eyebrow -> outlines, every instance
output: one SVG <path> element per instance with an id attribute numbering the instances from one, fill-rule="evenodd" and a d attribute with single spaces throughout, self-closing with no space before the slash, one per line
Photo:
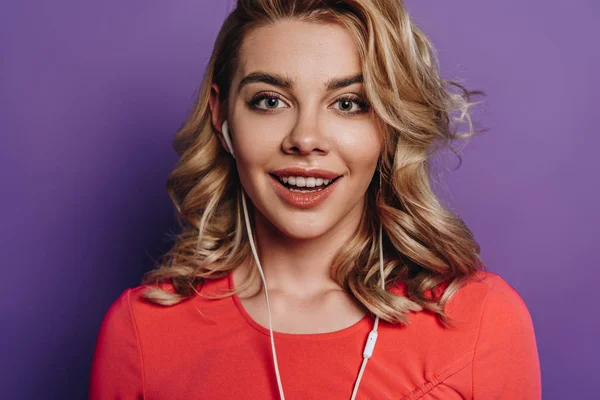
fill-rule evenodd
<path id="1" fill-rule="evenodd" d="M 263 82 L 275 86 L 287 89 L 292 89 L 294 86 L 294 80 L 285 76 L 260 72 L 253 72 L 242 78 L 238 86 L 238 92 L 240 92 L 243 87 L 251 83 Z M 339 89 L 357 83 L 363 83 L 363 75 L 360 73 L 355 75 L 338 78 L 334 78 L 327 81 L 325 85 L 328 91 Z"/>

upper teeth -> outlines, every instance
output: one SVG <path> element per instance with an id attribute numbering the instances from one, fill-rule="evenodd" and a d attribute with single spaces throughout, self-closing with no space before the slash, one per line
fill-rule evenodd
<path id="1" fill-rule="evenodd" d="M 299 187 L 316 187 L 324 185 L 327 185 L 332 181 L 328 179 L 317 178 L 313 177 L 302 177 L 288 176 L 280 178 L 283 182 L 292 185 Z"/>

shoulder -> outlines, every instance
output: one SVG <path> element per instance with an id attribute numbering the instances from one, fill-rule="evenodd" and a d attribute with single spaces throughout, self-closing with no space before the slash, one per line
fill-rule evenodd
<path id="1" fill-rule="evenodd" d="M 483 301 L 481 313 L 481 325 L 486 323 L 488 327 L 493 326 L 500 328 L 504 328 L 506 332 L 518 330 L 523 331 L 533 331 L 533 326 L 531 316 L 528 308 L 524 300 L 518 291 L 499 275 L 493 273 L 487 272 L 487 276 L 483 278 L 488 288 L 487 293 Z"/>
<path id="2" fill-rule="evenodd" d="M 468 324 L 473 330 L 477 347 L 481 347 L 486 342 L 493 342 L 497 345 L 503 342 L 507 344 L 516 341 L 524 341 L 535 342 L 535 336 L 532 318 L 529 310 L 520 293 L 503 278 L 498 274 L 487 271 L 478 271 L 475 276 L 457 292 L 455 296 L 448 301 L 447 310 L 449 316 L 461 321 L 469 321 Z"/>
<path id="3" fill-rule="evenodd" d="M 100 333 L 104 335 L 119 337 L 125 337 L 127 333 L 134 334 L 136 329 L 135 314 L 134 309 L 138 309 L 143 302 L 142 295 L 145 286 L 137 286 L 124 289 L 110 305 L 104 316 L 102 321 Z"/>
<path id="4" fill-rule="evenodd" d="M 144 292 L 153 286 L 147 285 L 139 285 L 124 289 L 112 303 L 108 309 L 105 316 L 105 320 L 122 320 L 132 318 L 135 313 L 151 309 L 159 306 L 147 301 L 144 297 Z M 174 293 L 173 285 L 167 284 L 160 287 Z"/>
<path id="5" fill-rule="evenodd" d="M 119 325 L 123 326 L 123 323 L 127 321 L 129 323 L 131 322 L 132 314 L 132 292 L 140 287 L 136 288 L 127 288 L 121 292 L 115 300 L 111 304 L 105 314 L 103 322 L 103 325 Z"/>
<path id="6" fill-rule="evenodd" d="M 473 284 L 476 285 L 478 284 L 484 286 L 483 291 L 485 295 L 482 306 L 482 313 L 493 313 L 499 316 L 503 315 L 525 319 L 530 319 L 530 314 L 527 305 L 519 292 L 503 278 L 496 273 L 480 271 L 477 275 Z"/>
<path id="7" fill-rule="evenodd" d="M 450 326 L 441 325 L 434 313 L 426 311 L 417 312 L 411 315 L 410 323 L 406 326 L 391 325 L 388 335 L 382 335 L 384 345 L 389 353 L 398 354 L 403 361 L 412 358 L 414 364 L 441 377 L 456 373 L 475 362 L 478 373 L 488 371 L 497 372 L 501 375 L 519 365 L 526 365 L 529 371 L 535 371 L 536 355 L 535 338 L 529 312 L 520 294 L 502 277 L 495 273 L 479 270 L 453 294 L 446 303 L 445 310 Z M 465 379 L 470 379 L 470 371 L 464 369 Z M 505 398 L 500 395 L 492 398 Z M 399 348 L 398 343 L 405 344 Z"/>
<path id="8" fill-rule="evenodd" d="M 445 306 L 445 312 L 454 328 L 447 332 L 439 332 L 440 335 L 446 335 L 453 331 L 457 333 L 461 332 L 473 340 L 484 339 L 490 335 L 495 336 L 498 340 L 500 335 L 510 336 L 523 334 L 532 335 L 533 331 L 532 319 L 528 308 L 520 293 L 501 276 L 492 272 L 479 270 L 472 276 L 450 297 Z M 427 319 L 435 319 L 427 314 L 416 318 Z"/>
<path id="9" fill-rule="evenodd" d="M 477 273 L 468 280 L 457 292 L 453 298 L 448 302 L 448 306 L 456 311 L 466 307 L 470 309 L 477 308 L 481 313 L 489 311 L 518 314 L 528 313 L 527 307 L 520 293 L 503 278 L 499 274 L 487 271 L 477 271 Z"/>
<path id="10" fill-rule="evenodd" d="M 444 296 L 449 296 L 444 308 L 445 312 L 454 328 L 449 331 L 461 332 L 476 336 L 483 325 L 487 325 L 491 322 L 499 327 L 518 326 L 528 328 L 531 324 L 531 318 L 528 308 L 519 292 L 497 273 L 483 270 L 479 270 L 471 276 L 457 289 L 453 293 L 447 291 L 452 289 L 446 284 Z M 420 327 L 420 322 L 425 323 L 429 328 L 431 332 L 437 332 L 444 335 L 449 333 L 438 324 L 434 314 L 427 312 L 418 312 L 411 317 Z"/>
<path id="11" fill-rule="evenodd" d="M 541 398 L 540 368 L 535 331 L 529 310 L 520 294 L 500 276 L 487 272 L 485 277 L 474 285 L 482 286 L 483 296 L 477 321 L 477 333 L 474 344 L 473 351 L 472 373 L 474 397 L 489 396 L 497 398 L 510 394 L 509 398 L 519 398 L 536 399 Z"/>
<path id="12" fill-rule="evenodd" d="M 164 282 L 159 284 L 147 284 L 126 288 L 121 293 L 111 305 L 106 314 L 105 319 L 114 319 L 119 320 L 130 319 L 134 325 L 140 323 L 145 320 L 151 320 L 156 322 L 164 318 L 169 319 L 177 315 L 186 314 L 190 309 L 195 309 L 202 303 L 210 303 L 209 299 L 194 293 L 192 296 L 172 305 L 162 305 L 147 299 L 145 294 L 149 291 L 159 289 L 167 293 L 176 294 L 175 286 L 170 282 Z M 223 289 L 227 288 L 227 278 L 218 278 L 220 279 L 207 280 L 196 288 L 201 295 L 217 295 L 223 293 Z"/>

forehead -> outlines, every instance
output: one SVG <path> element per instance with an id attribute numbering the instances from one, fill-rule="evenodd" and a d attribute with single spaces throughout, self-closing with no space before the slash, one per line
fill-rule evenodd
<path id="1" fill-rule="evenodd" d="M 288 20 L 260 27 L 252 30 L 245 38 L 240 51 L 240 61 L 235 79 L 238 83 L 243 76 L 256 71 L 281 74 L 291 78 L 300 85 L 307 84 L 315 85 L 319 81 L 325 82 L 333 78 L 343 76 L 360 73 L 361 65 L 359 54 L 354 39 L 348 30 L 337 24 L 322 22 L 309 22 L 297 20 Z"/>

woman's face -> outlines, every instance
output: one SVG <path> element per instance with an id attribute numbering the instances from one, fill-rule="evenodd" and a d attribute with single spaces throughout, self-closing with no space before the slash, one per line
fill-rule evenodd
<path id="1" fill-rule="evenodd" d="M 301 239 L 315 238 L 327 233 L 344 229 L 353 230 L 361 219 L 366 191 L 373 176 L 381 149 L 381 139 L 374 114 L 367 103 L 360 77 L 362 64 L 351 34 L 339 25 L 324 23 L 312 23 L 293 20 L 257 28 L 248 34 L 242 46 L 239 65 L 231 86 L 227 119 L 240 178 L 244 188 L 257 210 L 278 230 L 289 237 Z"/>

